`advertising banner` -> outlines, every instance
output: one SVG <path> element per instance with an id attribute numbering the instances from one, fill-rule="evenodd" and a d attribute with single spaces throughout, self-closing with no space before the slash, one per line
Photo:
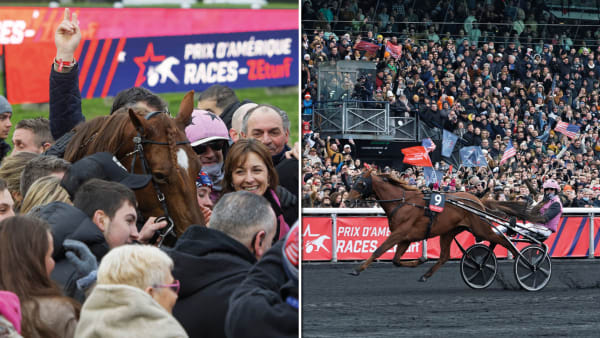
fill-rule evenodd
<path id="1" fill-rule="evenodd" d="M 337 260 L 360 260 L 367 259 L 390 234 L 386 217 L 338 217 L 335 230 L 337 238 L 336 247 L 332 247 L 332 222 L 330 217 L 303 217 L 304 260 L 332 260 L 332 250 L 337 250 Z M 561 218 L 557 232 L 551 235 L 544 243 L 548 246 L 550 257 L 587 257 L 589 253 L 589 217 L 570 216 Z M 427 239 L 427 258 L 432 259 L 438 259 L 440 255 L 440 248 L 439 237 Z M 412 244 L 401 259 L 415 259 L 422 256 L 422 240 Z M 464 231 L 455 237 L 465 250 L 475 243 L 475 238 L 470 232 Z M 593 231 L 594 235 L 594 256 L 600 257 L 600 222 L 595 222 Z M 454 241 L 451 242 L 451 259 L 461 259 L 463 254 Z M 498 244 L 494 251 L 497 258 L 504 258 L 508 257 L 508 250 Z M 394 256 L 396 248 L 395 246 L 378 258 L 382 260 L 391 260 Z M 531 243 L 520 242 L 515 244 L 520 251 Z M 482 244 L 489 245 L 485 240 Z"/>
<path id="2" fill-rule="evenodd" d="M 298 10 L 213 10 L 149 9 L 78 9 L 83 38 L 75 56 L 80 68 L 80 87 L 83 98 L 113 96 L 121 90 L 135 86 L 142 86 L 157 93 L 170 92 L 201 91 L 214 84 L 221 84 L 233 88 L 298 85 Z M 11 33 L 2 32 L 6 64 L 7 96 L 10 103 L 47 102 L 49 98 L 48 80 L 55 51 L 53 39 L 55 29 L 62 19 L 64 9 L 0 8 L 0 26 L 11 26 Z"/>
<path id="3" fill-rule="evenodd" d="M 324 260 L 328 261 L 332 259 L 333 248 L 332 237 L 332 220 L 328 217 L 302 217 L 302 235 L 303 249 L 302 260 L 307 261 Z"/>
<path id="4" fill-rule="evenodd" d="M 338 260 L 359 260 L 368 258 L 385 240 L 389 236 L 390 232 L 388 226 L 387 218 L 383 217 L 338 217 L 336 230 L 337 246 L 336 248 Z M 422 249 L 422 242 L 417 242 L 411 244 L 401 259 L 416 259 L 421 257 Z M 396 251 L 396 245 L 378 258 L 391 260 L 394 256 Z"/>

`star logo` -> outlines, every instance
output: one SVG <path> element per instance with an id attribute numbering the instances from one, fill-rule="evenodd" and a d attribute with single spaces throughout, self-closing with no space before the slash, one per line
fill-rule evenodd
<path id="1" fill-rule="evenodd" d="M 137 75 L 134 86 L 137 87 L 145 83 L 146 79 L 145 73 L 146 69 L 146 62 L 150 61 L 153 62 L 159 62 L 164 60 L 166 56 L 164 55 L 154 55 L 154 49 L 153 44 L 151 41 L 147 46 L 144 56 L 136 57 L 133 58 L 135 63 L 138 65 L 139 69 L 138 75 Z"/>
<path id="2" fill-rule="evenodd" d="M 215 114 L 211 112 L 208 112 L 208 111 L 204 114 L 210 116 L 211 120 L 219 119 L 219 117 Z"/>

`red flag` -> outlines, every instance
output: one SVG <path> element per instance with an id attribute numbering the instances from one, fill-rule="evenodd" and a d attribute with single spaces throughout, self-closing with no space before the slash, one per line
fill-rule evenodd
<path id="1" fill-rule="evenodd" d="M 432 163 L 427 152 L 423 146 L 414 146 L 416 147 L 405 148 L 401 150 L 404 155 L 403 163 L 413 164 L 414 165 L 426 167 L 432 167 Z"/>
<path id="2" fill-rule="evenodd" d="M 364 41 L 361 41 L 356 44 L 355 43 L 354 49 L 359 50 L 363 50 L 367 52 L 367 53 L 374 54 L 377 52 L 380 47 L 378 45 Z"/>
<path id="3" fill-rule="evenodd" d="M 448 173 L 451 177 L 452 175 L 452 173 L 453 165 L 450 165 L 448 171 Z"/>
<path id="4" fill-rule="evenodd" d="M 391 41 L 387 41 L 386 47 L 386 51 L 388 51 L 393 58 L 397 59 L 401 56 L 402 52 L 402 46 L 400 45 L 394 45 Z"/>

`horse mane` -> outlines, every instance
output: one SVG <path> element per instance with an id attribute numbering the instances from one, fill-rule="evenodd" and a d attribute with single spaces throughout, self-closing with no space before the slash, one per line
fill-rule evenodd
<path id="1" fill-rule="evenodd" d="M 541 206 L 533 206 L 526 202 L 522 201 L 499 201 L 488 199 L 482 201 L 487 211 L 499 217 L 503 218 L 514 217 L 533 223 L 545 223 L 545 217 L 539 213 Z"/>
<path id="2" fill-rule="evenodd" d="M 116 111 L 111 115 L 97 117 L 87 122 L 80 124 L 73 129 L 75 133 L 66 149 L 64 157 L 67 161 L 73 162 L 91 153 L 106 151 L 115 154 L 125 142 L 124 135 L 121 131 L 131 123 L 126 110 L 123 108 Z M 146 112 L 138 109 L 134 109 L 135 113 L 141 116 Z"/>
<path id="3" fill-rule="evenodd" d="M 385 181 L 395 186 L 397 186 L 405 190 L 414 191 L 420 190 L 416 187 L 411 185 L 407 182 L 390 173 L 381 173 L 377 175 L 381 177 L 385 180 Z"/>

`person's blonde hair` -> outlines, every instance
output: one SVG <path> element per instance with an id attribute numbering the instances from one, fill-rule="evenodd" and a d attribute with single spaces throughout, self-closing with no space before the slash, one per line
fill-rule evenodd
<path id="1" fill-rule="evenodd" d="M 60 185 L 61 180 L 55 176 L 46 176 L 36 179 L 28 190 L 23 200 L 20 211 L 23 215 L 35 207 L 44 205 L 56 201 L 72 204 L 70 200 L 68 192 Z"/>
<path id="2" fill-rule="evenodd" d="M 148 245 L 123 245 L 110 250 L 103 258 L 99 266 L 97 273 L 97 284 L 123 284 L 136 287 L 142 290 L 150 286 L 166 283 L 165 276 L 169 274 L 172 270 L 174 265 L 173 260 L 165 253 L 156 247 Z"/>
<path id="3" fill-rule="evenodd" d="M 7 184 L 7 187 L 12 196 L 15 201 L 15 210 L 19 210 L 20 205 L 22 198 L 20 194 L 20 182 L 21 174 L 27 163 L 32 159 L 38 156 L 39 154 L 28 152 L 18 152 L 3 159 L 0 165 L 0 178 L 5 180 Z"/>
<path id="4" fill-rule="evenodd" d="M 4 179 L 7 183 L 7 187 L 11 192 L 13 191 L 20 192 L 20 177 L 23 170 L 27 163 L 32 159 L 38 156 L 38 154 L 29 152 L 20 152 L 4 158 L 0 165 L 0 178 Z"/>

